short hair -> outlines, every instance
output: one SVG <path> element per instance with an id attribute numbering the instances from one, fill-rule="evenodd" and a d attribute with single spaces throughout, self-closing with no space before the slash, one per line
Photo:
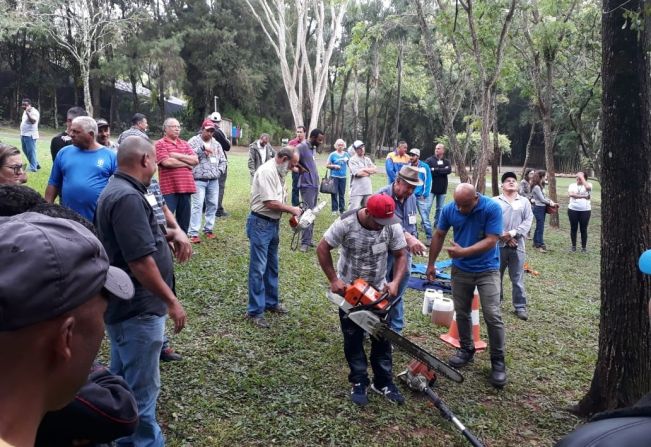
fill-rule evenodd
<path id="1" fill-rule="evenodd" d="M 306 133 L 306 127 L 302 125 L 298 125 L 300 126 L 296 126 L 296 129 L 302 129 L 304 133 L 305 131 Z"/>
<path id="2" fill-rule="evenodd" d="M 8 158 L 15 155 L 20 155 L 20 151 L 15 147 L 8 144 L 0 143 L 0 167 L 4 166 L 5 163 Z"/>
<path id="3" fill-rule="evenodd" d="M 154 147 L 151 141 L 148 139 L 143 138 L 139 136 L 129 136 L 122 141 L 118 148 L 117 155 L 117 160 L 118 166 L 129 166 L 133 163 L 141 158 L 144 154 L 154 151 Z"/>
<path id="4" fill-rule="evenodd" d="M 94 236 L 98 237 L 97 231 L 94 225 L 88 220 L 73 210 L 54 203 L 39 203 L 25 211 L 33 212 L 56 218 L 61 218 L 74 221 L 82 225 L 91 232 Z"/>
<path id="5" fill-rule="evenodd" d="M 397 143 L 397 147 L 399 147 L 403 145 L 407 145 L 407 142 L 403 140 L 401 140 Z"/>
<path id="6" fill-rule="evenodd" d="M 295 150 L 289 147 L 286 147 L 278 151 L 277 156 L 280 158 L 284 158 L 288 160 L 291 160 L 295 153 Z"/>
<path id="7" fill-rule="evenodd" d="M 144 114 L 140 113 L 135 113 L 131 119 L 131 124 L 134 125 L 135 125 L 141 122 L 146 119 L 146 116 Z"/>
<path id="8" fill-rule="evenodd" d="M 88 115 L 84 108 L 78 106 L 74 106 L 70 108 L 69 108 L 66 114 L 66 119 L 72 120 L 78 117 L 83 116 L 88 116 Z"/>
<path id="9" fill-rule="evenodd" d="M 7 184 L 3 185 L 0 185 L 0 216 L 11 216 L 23 213 L 40 204 L 46 204 L 45 200 L 38 192 L 31 188 L 26 186 L 13 184 Z"/>
<path id="10" fill-rule="evenodd" d="M 267 133 L 263 133 L 260 135 L 260 139 L 264 138 L 262 137 L 268 137 L 266 138 L 270 139 L 270 135 Z"/>
<path id="11" fill-rule="evenodd" d="M 336 147 L 341 144 L 345 146 L 346 144 L 344 140 L 342 139 L 337 139 L 334 144 L 335 148 Z"/>
<path id="12" fill-rule="evenodd" d="M 167 118 L 166 118 L 163 124 L 163 129 L 166 129 L 169 125 L 170 121 L 172 121 L 173 120 L 178 122 L 179 121 L 175 118 L 173 117 L 169 117 Z"/>
<path id="13" fill-rule="evenodd" d="M 23 98 L 21 101 L 21 104 L 26 103 L 30 105 L 32 104 L 32 103 L 31 99 L 27 98 Z"/>
<path id="14" fill-rule="evenodd" d="M 87 133 L 93 133 L 93 135 L 97 135 L 98 131 L 97 123 L 92 117 L 86 116 L 80 116 L 73 119 L 72 123 L 81 125 L 82 129 Z"/>
<path id="15" fill-rule="evenodd" d="M 324 135 L 324 132 L 321 130 L 317 128 L 314 128 L 310 133 L 309 137 L 312 138 L 317 137 L 320 135 Z"/>

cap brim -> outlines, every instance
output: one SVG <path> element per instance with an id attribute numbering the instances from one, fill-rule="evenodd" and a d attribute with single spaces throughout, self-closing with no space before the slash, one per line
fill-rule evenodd
<path id="1" fill-rule="evenodd" d="M 389 218 L 378 218 L 371 216 L 376 223 L 383 226 L 387 226 L 399 223 L 401 222 L 399 218 L 395 215 Z"/>
<path id="2" fill-rule="evenodd" d="M 122 300 L 129 300 L 134 297 L 135 289 L 132 280 L 124 271 L 111 265 L 108 270 L 104 287 L 113 296 Z"/>

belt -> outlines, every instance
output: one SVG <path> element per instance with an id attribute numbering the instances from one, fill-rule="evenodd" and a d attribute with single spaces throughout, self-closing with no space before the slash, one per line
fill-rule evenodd
<path id="1" fill-rule="evenodd" d="M 281 219 L 275 219 L 264 215 L 256 212 L 254 212 L 252 210 L 251 215 L 252 215 L 258 218 L 271 222 L 277 222 Z"/>

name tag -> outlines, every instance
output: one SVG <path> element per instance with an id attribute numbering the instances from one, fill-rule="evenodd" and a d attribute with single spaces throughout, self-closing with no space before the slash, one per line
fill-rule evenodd
<path id="1" fill-rule="evenodd" d="M 209 161 L 211 161 L 209 162 L 213 164 L 217 163 L 217 157 L 211 156 L 213 157 L 210 157 Z"/>
<path id="2" fill-rule="evenodd" d="M 414 225 L 417 223 L 417 217 L 414 213 L 413 215 L 409 215 L 408 220 L 409 224 Z"/>
<path id="3" fill-rule="evenodd" d="M 515 210 L 521 210 L 523 207 L 523 203 L 522 203 L 519 201 L 514 201 L 512 205 L 514 211 Z"/>
<path id="4" fill-rule="evenodd" d="M 444 164 L 445 163 L 441 160 L 438 160 L 437 162 L 437 166 L 438 164 L 439 166 Z"/>
<path id="5" fill-rule="evenodd" d="M 384 253 L 387 251 L 387 244 L 385 243 L 379 243 L 372 246 L 372 252 L 374 255 Z"/>
<path id="6" fill-rule="evenodd" d="M 157 202 L 155 197 L 153 194 L 149 193 L 148 193 L 144 195 L 144 196 L 147 201 L 152 207 L 157 206 Z"/>

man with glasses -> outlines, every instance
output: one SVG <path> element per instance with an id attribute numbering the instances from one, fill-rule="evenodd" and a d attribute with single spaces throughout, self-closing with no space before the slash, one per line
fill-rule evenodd
<path id="1" fill-rule="evenodd" d="M 178 223 L 181 229 L 187 234 L 189 229 L 191 214 L 191 195 L 197 192 L 192 170 L 199 162 L 197 155 L 187 142 L 179 138 L 181 126 L 175 118 L 167 118 L 163 124 L 164 137 L 155 143 L 157 161 L 159 168 L 159 182 L 166 203 L 171 212 L 175 214 Z"/>
<path id="2" fill-rule="evenodd" d="M 50 150 L 53 163 L 57 154 L 62 148 L 72 144 L 71 131 L 71 124 L 74 119 L 80 116 L 88 116 L 85 110 L 81 107 L 76 106 L 68 109 L 66 116 L 66 130 L 52 138 L 50 145 Z"/>

